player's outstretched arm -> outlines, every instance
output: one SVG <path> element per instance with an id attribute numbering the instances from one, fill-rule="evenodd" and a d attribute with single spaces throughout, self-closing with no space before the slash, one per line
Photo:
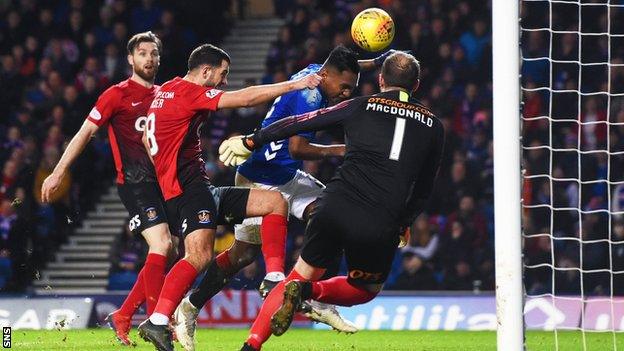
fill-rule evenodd
<path id="1" fill-rule="evenodd" d="M 227 166 L 237 166 L 246 160 L 254 149 L 259 147 L 269 142 L 280 140 L 290 137 L 302 132 L 311 131 L 317 131 L 342 122 L 345 119 L 351 116 L 353 111 L 359 104 L 356 99 L 341 102 L 331 107 L 318 110 L 299 115 L 288 117 L 275 122 L 251 135 L 234 137 L 224 141 L 219 148 L 220 160 Z"/>
<path id="2" fill-rule="evenodd" d="M 398 50 L 391 49 L 377 57 L 376 58 L 363 60 L 358 60 L 358 62 L 359 66 L 362 71 L 367 71 L 376 69 L 381 67 L 386 58 L 397 51 Z M 411 53 L 411 50 L 406 52 Z"/>
<path id="3" fill-rule="evenodd" d="M 41 202 L 48 202 L 52 194 L 57 191 L 61 183 L 69 168 L 84 149 L 87 144 L 93 136 L 98 131 L 98 126 L 87 119 L 76 134 L 71 140 L 58 163 L 51 174 L 43 181 L 41 192 Z"/>
<path id="4" fill-rule="evenodd" d="M 273 100 L 279 96 L 295 90 L 307 89 L 313 89 L 320 84 L 322 78 L 316 74 L 310 74 L 299 79 L 273 84 L 253 86 L 230 92 L 224 92 L 218 103 L 218 109 L 231 108 L 248 107 L 253 106 Z"/>
<path id="5" fill-rule="evenodd" d="M 293 159 L 304 160 L 317 160 L 332 157 L 343 157 L 346 149 L 344 144 L 326 145 L 311 143 L 307 138 L 300 136 L 291 136 L 288 145 L 290 154 Z"/>

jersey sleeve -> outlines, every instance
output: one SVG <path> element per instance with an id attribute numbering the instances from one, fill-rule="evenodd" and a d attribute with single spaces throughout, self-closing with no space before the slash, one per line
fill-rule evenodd
<path id="1" fill-rule="evenodd" d="M 407 200 L 404 214 L 401 219 L 401 224 L 405 226 L 411 225 L 424 209 L 432 192 L 435 180 L 437 176 L 442 157 L 444 145 L 444 128 L 442 123 L 438 123 L 435 132 L 432 148 L 430 149 L 418 175 L 413 184 Z"/>
<path id="2" fill-rule="evenodd" d="M 88 114 L 87 119 L 95 124 L 99 127 L 103 125 L 108 122 L 111 117 L 115 114 L 121 102 L 122 94 L 118 87 L 111 87 L 101 94 L 97 101 L 95 105 Z"/>
<path id="3" fill-rule="evenodd" d="M 302 114 L 281 119 L 258 131 L 251 136 L 254 145 L 258 146 L 273 141 L 281 140 L 294 135 L 304 132 L 311 132 L 321 130 L 330 126 L 340 124 L 354 113 L 360 104 L 360 100 L 357 98 L 341 102 L 331 107 L 317 110 Z"/>
<path id="4" fill-rule="evenodd" d="M 196 112 L 205 111 L 216 111 L 218 108 L 218 104 L 220 99 L 224 92 L 220 90 L 212 88 L 200 88 L 192 94 L 189 102 L 191 110 Z"/>

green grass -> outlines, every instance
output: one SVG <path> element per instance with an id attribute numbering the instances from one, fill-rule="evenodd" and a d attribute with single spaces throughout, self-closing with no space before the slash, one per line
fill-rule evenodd
<path id="1" fill-rule="evenodd" d="M 496 350 L 496 336 L 495 332 L 433 331 L 363 331 L 353 335 L 338 334 L 332 331 L 322 331 L 303 329 L 294 329 L 280 337 L 272 337 L 265 345 L 264 350 L 288 351 L 295 350 L 317 351 L 324 350 L 380 350 L 384 351 L 407 350 L 435 351 L 440 350 L 485 351 Z M 140 340 L 134 328 L 131 334 L 132 339 L 138 342 L 136 347 L 127 348 L 119 346 L 115 340 L 111 330 L 103 329 L 89 329 L 87 330 L 49 331 L 14 330 L 12 338 L 12 348 L 19 350 L 154 350 L 152 346 Z M 198 350 L 238 350 L 247 336 L 247 330 L 238 329 L 228 330 L 203 329 L 198 331 Z M 527 350 L 555 350 L 554 332 L 528 332 L 527 337 Z M 613 349 L 612 333 L 586 333 L 587 350 L 598 351 Z M 583 350 L 582 337 L 580 332 L 558 332 L 559 350 Z M 617 335 L 618 349 L 624 349 L 624 336 Z M 183 349 L 176 344 L 177 351 Z"/>

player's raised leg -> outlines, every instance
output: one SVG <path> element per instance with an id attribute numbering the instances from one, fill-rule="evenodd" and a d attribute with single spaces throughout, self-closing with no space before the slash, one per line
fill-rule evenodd
<path id="1" fill-rule="evenodd" d="M 291 279 L 285 284 L 282 304 L 276 312 L 272 315 L 271 322 L 271 330 L 274 335 L 279 336 L 286 332 L 292 322 L 293 317 L 301 301 L 311 299 L 332 305 L 351 306 L 365 303 L 373 299 L 382 288 L 383 284 L 364 284 L 356 282 L 350 282 L 347 276 L 337 276 L 326 280 L 318 281 L 311 281 L 310 277 L 314 277 L 318 269 L 308 264 L 300 257 L 293 271 L 294 272 L 305 272 L 307 273 L 293 275 L 293 277 L 300 276 L 304 279 L 299 280 Z"/>

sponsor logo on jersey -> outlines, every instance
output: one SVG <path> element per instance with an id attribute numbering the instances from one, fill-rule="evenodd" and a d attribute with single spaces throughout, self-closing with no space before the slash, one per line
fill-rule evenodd
<path id="1" fill-rule="evenodd" d="M 145 214 L 149 221 L 155 221 L 157 218 L 158 220 L 158 214 L 155 207 L 150 207 L 146 209 L 145 210 Z"/>
<path id="2" fill-rule="evenodd" d="M 173 99 L 175 96 L 175 92 L 165 91 L 158 91 L 155 97 L 156 98 L 169 99 Z"/>
<path id="3" fill-rule="evenodd" d="M 132 107 L 138 106 L 138 105 L 142 103 L 142 101 L 138 101 L 140 102 L 133 102 L 131 103 Z"/>
<path id="4" fill-rule="evenodd" d="M 96 107 L 93 107 L 89 114 L 89 117 L 95 120 L 100 120 L 102 117 L 100 113 L 97 109 Z"/>
<path id="5" fill-rule="evenodd" d="M 212 99 L 218 95 L 221 91 L 216 89 L 211 89 L 207 91 L 206 90 L 205 96 L 211 99 Z"/>
<path id="6" fill-rule="evenodd" d="M 369 111 L 381 112 L 385 113 L 413 119 L 422 123 L 429 127 L 433 127 L 433 119 L 428 116 L 433 116 L 431 112 L 414 105 L 409 104 L 386 99 L 374 98 L 370 98 L 366 106 L 366 110 Z M 372 101 L 381 101 L 379 102 L 370 102 Z"/>
<path id="7" fill-rule="evenodd" d="M 185 233 L 187 229 L 187 219 L 185 218 L 182 223 L 181 225 L 181 229 L 182 233 Z"/>
<path id="8" fill-rule="evenodd" d="M 210 211 L 206 210 L 201 210 L 197 212 L 198 218 L 198 223 L 203 224 L 208 224 L 211 222 L 211 218 Z"/>

